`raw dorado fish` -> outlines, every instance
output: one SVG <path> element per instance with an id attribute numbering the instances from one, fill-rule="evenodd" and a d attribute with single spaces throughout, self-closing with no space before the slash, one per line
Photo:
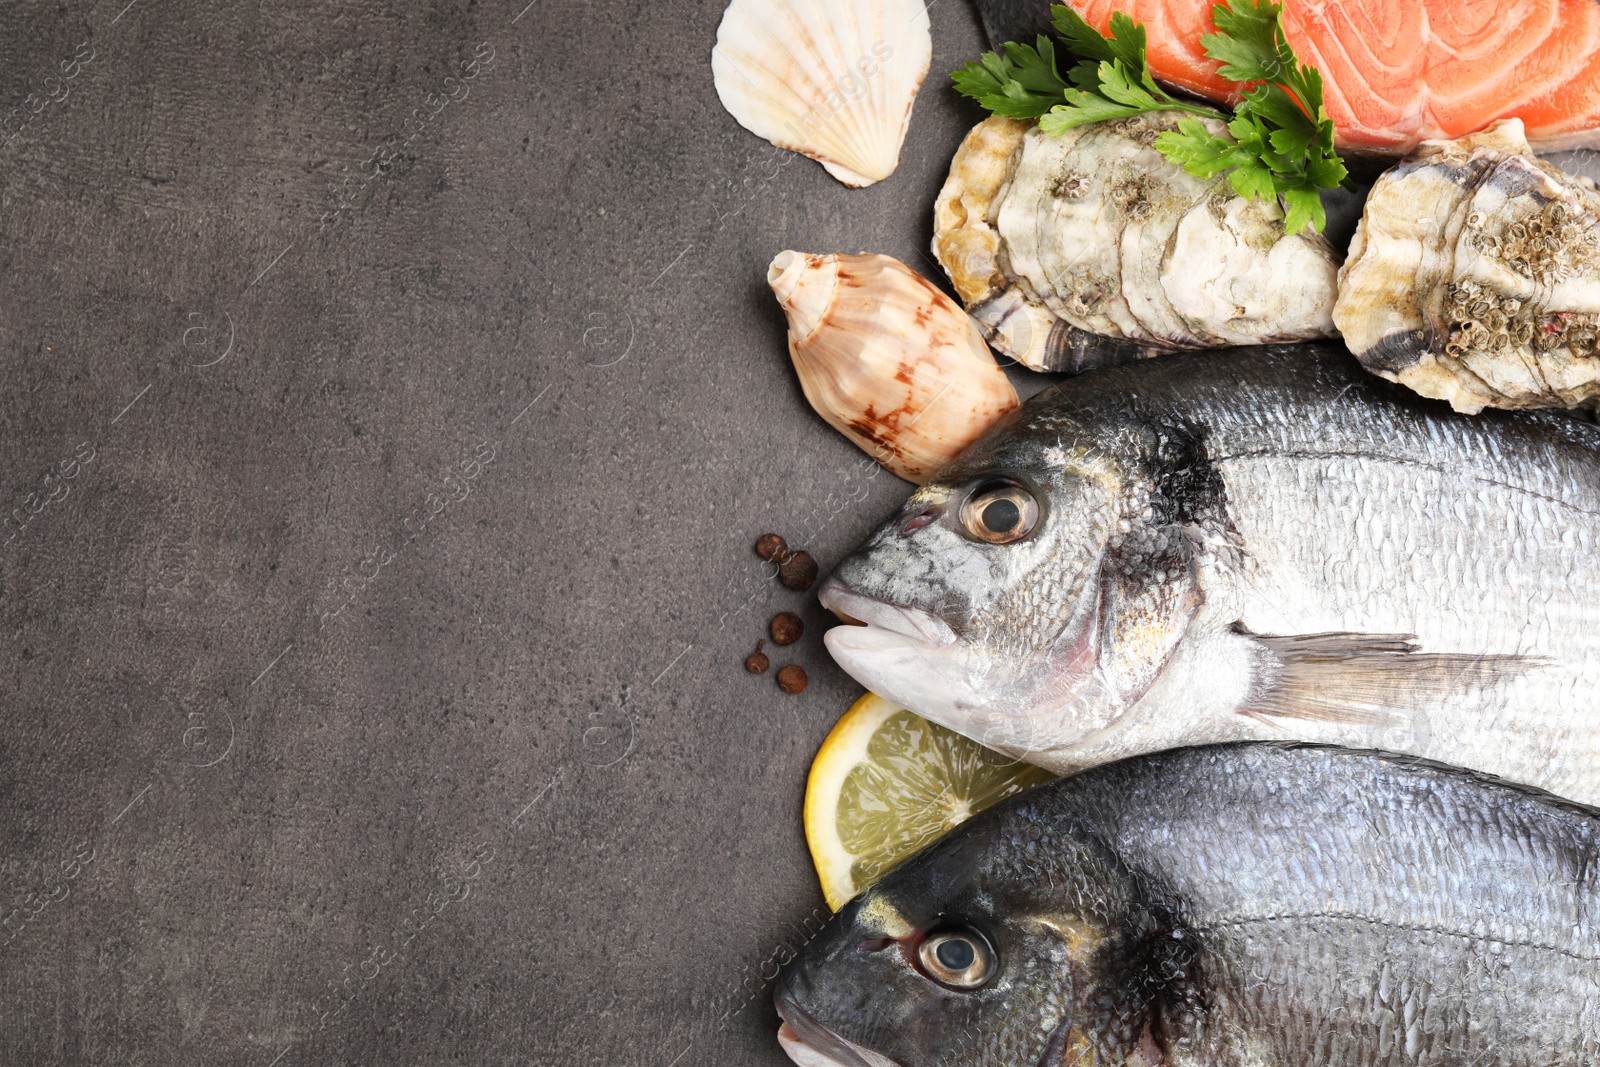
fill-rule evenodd
<path id="1" fill-rule="evenodd" d="M 1341 148 L 1388 154 L 1406 153 L 1424 139 L 1461 137 L 1511 115 L 1523 119 L 1530 142 L 1539 150 L 1600 146 L 1600 4 L 1589 0 L 1289 0 L 1284 5 L 1285 34 L 1301 61 L 1319 68 L 1325 82 L 1325 104 Z M 1233 102 L 1235 85 L 1216 76 L 1217 63 L 1204 55 L 1201 36 L 1215 31 L 1210 15 L 1215 0 L 1070 0 L 1070 5 L 1102 33 L 1109 32 L 1110 13 L 1122 10 L 1147 27 L 1149 68 L 1159 80 L 1210 99 Z M 1049 0 L 977 0 L 992 40 L 1029 40 L 1049 24 Z"/>
<path id="2" fill-rule="evenodd" d="M 835 626 L 824 639 L 837 662 L 873 692 L 985 744 L 1060 772 L 1172 747 L 1225 741 L 1291 739 L 1407 752 L 1525 782 L 1582 802 L 1600 802 L 1600 606 L 1600 426 L 1551 413 L 1488 412 L 1469 417 L 1364 372 L 1342 347 L 1275 346 L 1167 356 L 1072 378 L 1028 401 L 917 491 L 818 590 L 822 604 L 861 626 Z"/>
<path id="3" fill-rule="evenodd" d="M 1600 823 L 1596 813 L 1449 768 L 1333 749 L 1245 745 L 1183 750 L 1127 761 L 1041 786 L 983 812 L 895 870 L 836 914 L 780 976 L 775 992 L 784 1049 L 803 1067 L 1588 1067 L 1600 1061 Z"/>

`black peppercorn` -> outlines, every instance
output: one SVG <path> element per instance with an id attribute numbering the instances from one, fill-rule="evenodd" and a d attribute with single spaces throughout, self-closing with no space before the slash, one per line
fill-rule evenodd
<path id="1" fill-rule="evenodd" d="M 780 561 L 788 554 L 788 548 L 785 539 L 775 533 L 769 533 L 761 536 L 755 544 L 755 551 L 764 560 L 769 562 Z"/>
<path id="2" fill-rule="evenodd" d="M 812 556 L 804 551 L 797 551 L 789 554 L 780 564 L 779 577 L 783 585 L 791 590 L 800 591 L 808 590 L 815 582 L 818 575 L 818 567 Z"/>
<path id="3" fill-rule="evenodd" d="M 808 681 L 806 674 L 802 668 L 796 665 L 789 665 L 780 669 L 777 675 L 777 682 L 779 686 L 785 693 L 798 694 L 806 688 Z"/>
<path id="4" fill-rule="evenodd" d="M 773 618 L 769 625 L 769 630 L 773 643 L 780 646 L 790 645 L 801 638 L 803 631 L 803 623 L 799 616 L 792 612 L 785 611 L 780 613 Z"/>

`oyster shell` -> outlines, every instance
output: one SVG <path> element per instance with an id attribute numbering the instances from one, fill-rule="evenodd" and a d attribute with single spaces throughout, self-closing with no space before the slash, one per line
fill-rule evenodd
<path id="1" fill-rule="evenodd" d="M 1158 133 L 1175 128 L 1179 112 L 1156 112 L 1129 119 L 1085 125 L 1058 136 L 1045 135 L 1034 124 L 996 116 L 977 125 L 962 142 L 936 204 L 933 252 L 994 347 L 1038 371 L 1076 370 L 1170 350 L 1308 340 L 1332 336 L 1337 257 L 1327 240 L 1314 233 L 1286 234 L 1278 204 L 1244 200 L 1223 176 L 1208 180 L 1189 175 L 1152 147 Z"/>
<path id="2" fill-rule="evenodd" d="M 1507 408 L 1594 406 L 1600 398 L 1600 200 L 1592 180 L 1564 172 L 1533 155 L 1518 119 L 1506 119 L 1458 141 L 1428 141 L 1374 184 L 1342 270 L 1334 317 L 1350 349 L 1368 370 L 1470 413 L 1488 406 Z"/>
<path id="3" fill-rule="evenodd" d="M 714 83 L 722 104 L 744 127 L 776 145 L 814 158 L 845 185 L 864 188 L 895 171 L 916 95 L 930 65 L 932 45 L 928 16 L 920 0 L 732 0 L 723 15 L 712 56 Z"/>
<path id="4" fill-rule="evenodd" d="M 985 344 L 978 326 L 954 301 L 898 260 L 882 255 L 810 255 L 785 250 L 772 261 L 767 277 L 789 323 L 789 350 L 808 402 L 826 421 L 900 477 L 921 484 L 1020 403 L 1017 394 Z"/>

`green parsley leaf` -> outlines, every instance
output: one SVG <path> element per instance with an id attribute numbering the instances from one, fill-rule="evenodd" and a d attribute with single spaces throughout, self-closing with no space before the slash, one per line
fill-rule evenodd
<path id="1" fill-rule="evenodd" d="M 1334 155 L 1330 157 L 1313 157 L 1308 160 L 1306 171 L 1307 178 L 1316 186 L 1323 189 L 1332 189 L 1346 183 L 1348 176 L 1348 171 L 1341 159 Z"/>
<path id="2" fill-rule="evenodd" d="M 1315 231 L 1321 232 L 1326 223 L 1325 210 L 1320 196 L 1315 186 L 1296 186 L 1298 187 L 1280 188 L 1279 192 L 1287 208 L 1285 224 L 1287 233 L 1298 233 L 1309 223 Z"/>
<path id="3" fill-rule="evenodd" d="M 1319 121 L 1326 118 L 1323 107 L 1323 84 L 1321 74 L 1316 68 L 1302 64 L 1299 68 L 1299 94 L 1309 113 L 1317 117 Z M 1333 131 L 1333 124 L 1329 120 L 1326 124 L 1330 137 Z M 1287 43 L 1283 46 L 1287 49 Z"/>
<path id="4" fill-rule="evenodd" d="M 1082 19 L 1075 10 L 1064 5 L 1053 5 L 1052 12 L 1056 31 L 1075 55 L 1098 62 L 1117 58 L 1108 40 Z M 1143 41 L 1143 28 L 1139 27 L 1141 46 Z"/>
<path id="5" fill-rule="evenodd" d="M 1240 195 L 1279 198 L 1284 206 L 1287 232 L 1297 233 L 1308 223 L 1319 232 L 1326 223 L 1318 189 L 1332 189 L 1347 180 L 1347 171 L 1334 148 L 1334 127 L 1324 108 L 1320 72 L 1298 61 L 1282 30 L 1281 4 L 1267 0 L 1231 0 L 1213 7 L 1212 16 L 1218 32 L 1201 37 L 1207 55 L 1220 63 L 1219 74 L 1229 80 L 1259 83 L 1244 91 L 1229 129 L 1242 146 L 1249 145 L 1260 161 L 1248 172 L 1235 171 L 1229 179 Z"/>
<path id="6" fill-rule="evenodd" d="M 952 76 L 957 91 L 976 100 L 992 113 L 1023 119 L 1040 117 L 1061 101 L 1063 92 L 1068 86 L 1059 74 L 1052 43 L 1041 34 L 1034 48 L 1015 42 L 1006 42 L 999 53 L 985 52 L 979 62 L 970 63 Z"/>
<path id="7" fill-rule="evenodd" d="M 1211 9 L 1217 31 L 1200 38 L 1207 55 L 1218 62 L 1221 77 L 1248 85 L 1227 126 L 1227 136 L 1215 134 L 1195 117 L 1180 117 L 1177 130 L 1160 133 L 1154 144 L 1170 161 L 1207 180 L 1225 172 L 1241 197 L 1282 202 L 1288 232 L 1297 233 L 1308 224 L 1320 232 L 1326 222 L 1319 191 L 1347 183 L 1348 173 L 1334 146 L 1334 127 L 1324 108 L 1322 78 L 1316 68 L 1300 63 L 1282 30 L 1282 5 L 1274 0 L 1226 0 Z M 1011 42 L 953 75 L 956 89 L 996 114 L 1038 119 L 1044 133 L 1056 135 L 1085 124 L 1169 109 L 1222 118 L 1216 110 L 1174 98 L 1156 83 L 1147 65 L 1145 29 L 1122 11 L 1111 14 L 1109 36 L 1103 36 L 1068 6 L 1053 6 L 1054 26 L 1064 45 L 1080 59 L 1062 79 L 1051 42 L 1041 35 L 1033 48 Z"/>
<path id="8" fill-rule="evenodd" d="M 1100 91 L 1103 96 L 1136 112 L 1159 110 L 1164 106 L 1141 82 L 1135 82 L 1122 62 L 1103 62 L 1100 66 Z"/>
<path id="9" fill-rule="evenodd" d="M 1270 200 L 1277 197 L 1279 190 L 1273 171 L 1259 161 L 1254 161 L 1238 166 L 1231 170 L 1228 175 L 1231 185 L 1243 198 L 1250 199 Z"/>
<path id="10" fill-rule="evenodd" d="M 1241 111 L 1228 124 L 1228 131 L 1241 147 L 1247 148 L 1256 155 L 1265 149 L 1269 133 L 1259 116 Z"/>
<path id="11" fill-rule="evenodd" d="M 1199 177 L 1209 178 L 1222 171 L 1249 161 L 1252 157 L 1247 149 L 1242 149 L 1237 143 L 1211 133 L 1198 119 L 1186 117 L 1179 120 L 1177 132 L 1170 131 L 1161 133 L 1154 143 L 1156 148 L 1172 161 Z"/>
<path id="12" fill-rule="evenodd" d="M 1112 15 L 1110 38 L 1101 35 L 1070 8 L 1057 4 L 1053 9 L 1056 29 L 1067 48 L 1082 59 L 1062 79 L 1050 40 L 1040 35 L 1034 48 L 1013 42 L 1005 44 L 999 53 L 985 53 L 979 63 L 970 63 L 952 76 L 956 90 L 994 113 L 1019 118 L 1039 118 L 1045 133 L 1058 134 L 1085 123 L 1130 117 L 1156 110 L 1176 109 L 1201 114 L 1217 114 L 1214 110 L 1174 99 L 1156 83 L 1147 66 L 1145 30 L 1123 12 Z"/>
<path id="13" fill-rule="evenodd" d="M 1308 141 L 1315 133 L 1316 125 L 1281 87 L 1273 84 L 1264 84 L 1245 91 L 1237 113 L 1258 116 L 1277 128 L 1304 131 Z"/>
<path id="14" fill-rule="evenodd" d="M 1107 40 L 1113 59 L 1127 70 L 1140 72 L 1144 79 L 1154 81 L 1149 78 L 1146 57 L 1146 34 L 1144 28 L 1123 12 L 1112 12 L 1110 20 L 1111 37 Z M 1072 10 L 1063 6 L 1063 10 Z"/>
<path id="15" fill-rule="evenodd" d="M 1139 114 L 1146 109 L 1125 105 L 1082 90 L 1068 89 L 1065 93 L 1067 103 L 1057 105 L 1040 119 L 1040 125 L 1046 134 L 1058 135 L 1078 126 L 1101 121 L 1124 118 Z"/>
<path id="16" fill-rule="evenodd" d="M 1295 129 L 1276 129 L 1269 134 L 1269 140 L 1274 151 L 1288 157 L 1296 157 L 1305 156 L 1309 150 L 1314 131 Z"/>
<path id="17" fill-rule="evenodd" d="M 1200 41 L 1208 56 L 1222 64 L 1218 72 L 1221 77 L 1237 82 L 1262 81 L 1279 81 L 1284 78 L 1286 66 L 1292 69 L 1295 62 L 1291 51 L 1286 58 L 1279 48 L 1278 18 L 1280 6 L 1261 0 L 1231 0 L 1229 8 L 1217 3 L 1212 10 L 1213 21 L 1219 33 L 1203 35 Z"/>

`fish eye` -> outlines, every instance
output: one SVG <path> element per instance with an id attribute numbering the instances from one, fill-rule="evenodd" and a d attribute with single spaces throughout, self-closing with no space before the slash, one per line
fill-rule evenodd
<path id="1" fill-rule="evenodd" d="M 1032 494 L 1020 485 L 1008 483 L 980 489 L 968 498 L 961 511 L 961 523 L 970 536 L 990 544 L 1008 544 L 1022 539 L 1032 532 L 1038 520 L 1038 505 Z"/>
<path id="2" fill-rule="evenodd" d="M 918 959 L 925 974 L 939 984 L 956 991 L 969 991 L 979 988 L 988 981 L 994 968 L 994 953 L 987 940 L 975 930 L 961 928 L 935 932 L 922 941 L 918 948 Z"/>

